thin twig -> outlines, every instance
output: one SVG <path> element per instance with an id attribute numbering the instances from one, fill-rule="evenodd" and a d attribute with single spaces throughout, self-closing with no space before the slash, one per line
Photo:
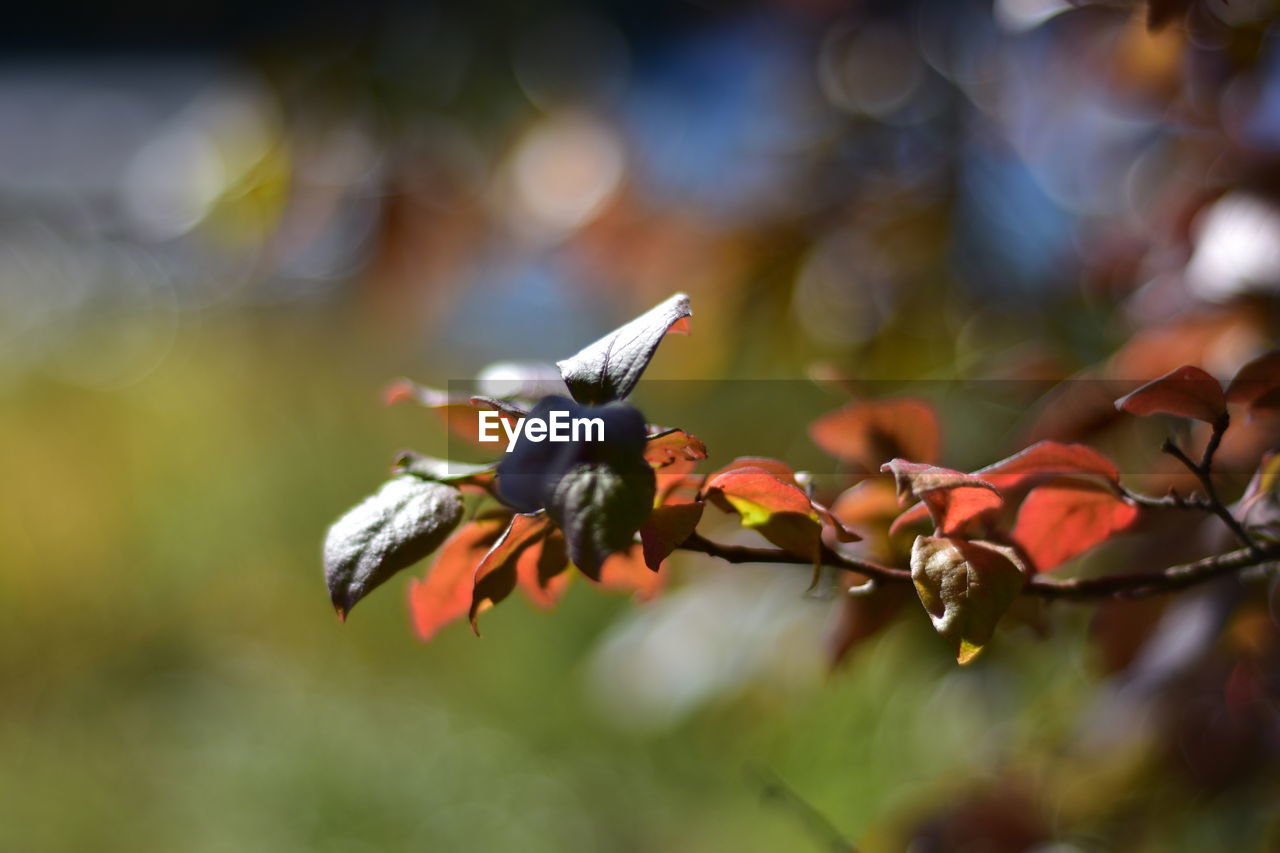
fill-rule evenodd
<path id="1" fill-rule="evenodd" d="M 1166 439 L 1161 449 L 1167 454 L 1172 456 L 1197 477 L 1205 493 L 1205 509 L 1219 517 L 1241 544 L 1255 553 L 1259 553 L 1261 549 L 1221 500 L 1218 495 L 1212 477 L 1212 466 L 1213 458 L 1230 423 L 1229 416 L 1224 413 L 1213 425 L 1213 429 L 1199 463 L 1193 461 L 1172 440 Z"/>
<path id="2" fill-rule="evenodd" d="M 1030 579 L 1023 587 L 1022 594 L 1048 599 L 1087 600 L 1106 598 L 1134 598 L 1171 592 L 1257 567 L 1273 568 L 1280 563 L 1280 543 L 1264 547 L 1246 548 L 1153 572 L 1107 575 L 1098 577 L 1056 580 L 1037 576 Z M 732 563 L 755 563 L 782 564 L 812 568 L 811 559 L 779 549 L 722 545 L 711 541 L 695 533 L 679 547 L 684 550 L 710 555 Z M 910 571 L 846 557 L 824 548 L 823 565 L 851 570 L 885 582 L 899 583 L 912 581 Z"/>

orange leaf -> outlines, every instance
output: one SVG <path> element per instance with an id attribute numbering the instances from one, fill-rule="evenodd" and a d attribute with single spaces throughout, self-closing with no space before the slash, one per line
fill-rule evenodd
<path id="1" fill-rule="evenodd" d="M 704 487 L 704 494 L 721 509 L 739 514 L 744 526 L 758 530 L 769 541 L 785 550 L 817 561 L 820 552 L 822 527 L 819 516 L 805 492 L 792 482 L 786 482 L 765 469 L 757 467 L 738 467 L 725 470 L 709 478 Z"/>
<path id="2" fill-rule="evenodd" d="M 1002 490 L 1013 490 L 1031 481 L 1051 480 L 1064 476 L 1081 475 L 1098 477 L 1114 485 L 1119 485 L 1119 474 L 1115 465 L 1106 457 L 1094 449 L 1082 444 L 1065 444 L 1053 441 L 1041 441 L 1007 458 L 974 472 L 973 476 L 983 479 Z"/>
<path id="3" fill-rule="evenodd" d="M 421 640 L 428 641 L 445 625 L 467 614 L 471 601 L 476 567 L 501 534 L 508 522 L 507 517 L 489 517 L 478 519 L 462 526 L 445 545 L 423 579 L 411 581 L 408 592 L 410 615 L 416 633 Z"/>
<path id="4" fill-rule="evenodd" d="M 648 438 L 644 452 L 645 459 L 656 469 L 663 469 L 682 463 L 692 463 L 707 457 L 707 451 L 705 445 L 701 440 L 680 429 L 673 429 Z M 689 464 L 687 470 L 691 470 L 693 465 Z"/>
<path id="5" fill-rule="evenodd" d="M 693 533 L 703 513 L 704 504 L 700 502 L 672 504 L 655 508 L 649 519 L 640 530 L 645 564 L 656 573 L 665 559 Z"/>
<path id="6" fill-rule="evenodd" d="M 941 536 L 957 536 L 969 525 L 984 515 L 1003 506 L 1003 498 L 995 486 L 984 480 L 952 469 L 895 459 L 880 468 L 894 475 L 900 503 L 914 497 L 922 501 Z M 919 508 L 913 508 L 896 521 L 890 531 L 895 532 L 904 525 L 920 518 Z"/>
<path id="7" fill-rule="evenodd" d="M 938 457 L 941 440 L 941 432 L 935 409 L 926 401 L 911 396 L 878 400 L 857 400 L 819 418 L 810 427 L 810 436 L 821 449 L 839 459 L 855 463 L 873 472 L 884 461 L 898 457 L 924 462 L 932 462 Z"/>
<path id="8" fill-rule="evenodd" d="M 477 617 L 480 612 L 503 601 L 514 589 L 516 582 L 516 565 L 521 552 L 533 543 L 550 522 L 545 512 L 529 514 L 516 514 L 501 537 L 485 555 L 475 571 L 469 615 L 473 630 L 478 634 Z"/>
<path id="9" fill-rule="evenodd" d="M 1023 548 L 1037 572 L 1048 571 L 1102 543 L 1113 535 L 1126 529 L 1137 519 L 1139 512 L 1137 508 L 1108 490 L 1082 483 L 1064 483 L 1042 486 L 1033 490 L 1020 506 L 1011 538 Z"/>
<path id="10" fill-rule="evenodd" d="M 1166 414 L 1213 423 L 1226 413 L 1226 400 L 1220 383 L 1213 377 L 1199 368 L 1192 366 L 1183 366 L 1139 388 L 1115 402 L 1117 409 L 1140 416 L 1156 414 Z"/>
<path id="11" fill-rule="evenodd" d="M 557 528 L 548 531 L 542 539 L 525 548 L 518 556 L 516 564 L 517 583 L 528 598 L 537 606 L 544 609 L 550 609 L 556 605 L 569 584 L 572 575 L 566 571 L 569 565 L 567 547 L 562 533 Z"/>
<path id="12" fill-rule="evenodd" d="M 666 577 L 665 573 L 652 571 L 646 565 L 640 544 L 635 544 L 627 551 L 615 553 L 606 559 L 600 570 L 600 580 L 591 582 L 603 590 L 633 593 L 640 601 L 647 601 L 653 598 L 660 592 Z"/>

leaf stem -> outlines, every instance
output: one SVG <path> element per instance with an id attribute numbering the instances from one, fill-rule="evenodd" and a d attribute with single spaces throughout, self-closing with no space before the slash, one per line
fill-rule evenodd
<path id="1" fill-rule="evenodd" d="M 1179 447 L 1171 439 L 1166 439 L 1162 446 L 1162 452 L 1172 456 L 1184 465 L 1199 481 L 1204 492 L 1204 501 L 1201 507 L 1219 517 L 1240 543 L 1255 554 L 1260 553 L 1261 549 L 1221 500 L 1216 490 L 1212 476 L 1212 465 L 1214 456 L 1230 423 L 1229 414 L 1223 413 L 1213 424 L 1212 432 L 1199 462 L 1195 462 Z"/>

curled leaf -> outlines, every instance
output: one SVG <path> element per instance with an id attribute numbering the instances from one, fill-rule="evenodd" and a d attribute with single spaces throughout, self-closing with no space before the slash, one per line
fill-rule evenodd
<path id="1" fill-rule="evenodd" d="M 953 645 L 959 664 L 967 664 L 979 654 L 992 637 L 996 624 L 1017 596 L 1025 582 L 1026 572 L 1015 550 L 994 543 L 943 537 L 919 536 L 913 546 L 911 560 L 912 578 L 918 595 L 936 630 Z"/>
<path id="2" fill-rule="evenodd" d="M 517 514 L 513 516 L 507 528 L 482 559 L 475 571 L 469 614 L 473 630 L 478 634 L 477 618 L 480 612 L 499 603 L 507 597 L 514 588 L 517 580 L 517 562 L 523 551 L 535 542 L 546 530 L 548 518 L 545 513 Z"/>
<path id="3" fill-rule="evenodd" d="M 1226 414 L 1226 400 L 1220 383 L 1213 377 L 1198 367 L 1184 366 L 1150 382 L 1115 401 L 1116 408 L 1134 415 L 1144 416 L 1156 414 L 1166 414 L 1213 423 Z"/>
<path id="4" fill-rule="evenodd" d="M 332 603 L 340 618 L 345 618 L 355 604 L 394 574 L 431 554 L 443 543 L 461 519 L 463 506 L 459 490 L 443 483 L 426 481 L 411 475 L 401 475 L 387 482 L 375 493 L 347 513 L 329 528 L 324 545 L 324 561 L 326 580 Z"/>
<path id="5" fill-rule="evenodd" d="M 699 439 L 680 429 L 670 429 L 651 436 L 647 439 L 644 452 L 645 459 L 656 469 L 663 469 L 682 463 L 692 463 L 706 458 L 707 452 L 705 444 Z"/>
<path id="6" fill-rule="evenodd" d="M 838 459 L 854 463 L 869 471 L 875 471 L 885 461 L 898 457 L 930 462 L 937 458 L 941 442 L 941 432 L 936 412 L 928 402 L 914 397 L 899 397 L 875 400 L 856 400 L 814 421 L 809 430 L 811 438 L 823 450 Z"/>
<path id="7" fill-rule="evenodd" d="M 1003 497 L 996 487 L 983 479 L 948 468 L 896 459 L 880 467 L 882 471 L 893 474 L 900 502 L 904 503 L 913 497 L 920 500 L 932 519 L 938 532 L 944 536 L 956 535 L 988 514 L 1003 506 Z M 894 523 L 891 533 L 921 518 L 919 507 L 909 510 Z"/>
<path id="8" fill-rule="evenodd" d="M 623 399 L 627 397 L 649 363 L 667 331 L 688 332 L 688 319 L 691 315 L 688 295 L 679 293 L 583 349 L 573 356 L 557 363 L 562 376 L 574 399 L 583 404 L 596 405 Z"/>
<path id="9" fill-rule="evenodd" d="M 1030 492 L 1020 506 L 1012 534 L 1012 539 L 1022 547 L 1037 572 L 1045 572 L 1093 548 L 1132 525 L 1139 515 L 1137 508 L 1111 491 L 1092 484 L 1077 482 L 1063 482 L 1039 486 Z"/>

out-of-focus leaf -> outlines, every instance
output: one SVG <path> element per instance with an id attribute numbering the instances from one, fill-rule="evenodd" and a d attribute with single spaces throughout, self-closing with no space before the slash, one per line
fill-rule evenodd
<path id="1" fill-rule="evenodd" d="M 550 609 L 555 606 L 566 589 L 572 576 L 566 571 L 569 565 L 566 543 L 560 530 L 551 529 L 538 541 L 523 550 L 517 559 L 516 568 L 517 584 L 529 599 L 537 606 L 543 609 Z"/>
<path id="2" fill-rule="evenodd" d="M 724 471 L 709 477 L 703 488 L 705 496 L 724 510 L 737 513 L 741 518 L 743 526 L 755 529 L 772 543 L 792 553 L 817 561 L 821 550 L 822 522 L 807 495 L 797 486 L 784 481 L 763 468 L 741 467 Z"/>
<path id="3" fill-rule="evenodd" d="M 604 561 L 600 568 L 598 579 L 592 579 L 593 584 L 604 591 L 621 592 L 633 595 L 640 601 L 648 601 L 657 596 L 665 583 L 666 573 L 651 571 L 645 563 L 641 545 L 635 544 L 629 548 L 613 554 Z"/>
<path id="4" fill-rule="evenodd" d="M 1114 463 L 1093 448 L 1080 444 L 1065 444 L 1053 441 L 1041 441 L 1005 459 L 974 472 L 972 476 L 985 480 L 1003 491 L 1014 490 L 1030 482 L 1051 480 L 1071 476 L 1096 477 L 1115 486 L 1119 486 L 1119 473 Z"/>
<path id="5" fill-rule="evenodd" d="M 392 466 L 392 473 L 412 475 L 421 479 L 463 485 L 478 485 L 487 486 L 492 483 L 495 468 L 495 464 L 479 464 L 459 462 L 431 457 L 406 449 L 398 454 Z"/>
<path id="6" fill-rule="evenodd" d="M 688 502 L 656 507 L 640 530 L 645 564 L 656 573 L 665 559 L 693 533 L 703 513 L 704 504 L 700 502 Z"/>
<path id="7" fill-rule="evenodd" d="M 477 617 L 479 613 L 503 601 L 514 589 L 517 579 L 516 565 L 521 553 L 536 541 L 545 531 L 549 522 L 547 514 L 539 512 L 532 514 L 515 514 L 507 528 L 482 559 L 474 574 L 474 583 L 469 610 L 469 617 L 473 630 L 478 635 Z"/>
<path id="8" fill-rule="evenodd" d="M 894 458 L 904 458 L 919 462 L 934 462 L 938 456 L 941 440 L 941 431 L 935 410 L 928 402 L 911 396 L 887 399 L 854 401 L 835 411 L 818 418 L 810 427 L 810 436 L 821 449 L 839 459 L 854 463 L 869 471 L 876 471 L 882 463 Z"/>
<path id="9" fill-rule="evenodd" d="M 592 462 L 574 466 L 557 481 L 548 502 L 548 512 L 564 532 L 571 561 L 589 578 L 598 579 L 601 565 L 610 555 L 629 548 L 636 533 L 648 519 L 653 507 L 656 485 L 653 471 L 641 457 L 630 462 L 623 460 Z"/>
<path id="10" fill-rule="evenodd" d="M 695 462 L 706 458 L 707 452 L 705 445 L 701 440 L 680 429 L 671 429 L 648 438 L 644 452 L 645 459 L 656 469 L 664 469 L 682 462 Z"/>
<path id="11" fill-rule="evenodd" d="M 511 522 L 506 516 L 492 516 L 474 520 L 462 526 L 444 546 L 424 578 L 412 580 L 409 589 L 409 604 L 411 619 L 417 636 L 425 642 L 429 640 L 445 625 L 466 615 L 471 605 L 475 573 L 481 561 Z"/>
<path id="12" fill-rule="evenodd" d="M 446 391 L 416 384 L 406 379 L 399 379 L 384 390 L 384 400 L 389 405 L 407 401 L 413 401 L 436 412 L 451 433 L 478 447 L 493 450 L 503 447 L 501 443 L 481 442 L 479 438 L 479 412 L 483 410 L 497 411 L 503 420 L 513 424 L 518 420 L 523 410 L 515 404 L 486 397 L 459 396 Z"/>
<path id="13" fill-rule="evenodd" d="M 958 663 L 965 664 L 973 660 L 991 639 L 996 624 L 1015 599 L 1025 582 L 1026 573 L 1015 550 L 994 543 L 943 537 L 920 536 L 916 539 L 911 558 L 912 576 L 918 595 L 937 631 L 953 645 Z"/>
<path id="14" fill-rule="evenodd" d="M 1148 0 L 1147 23 L 1148 30 L 1152 32 L 1158 31 L 1186 14 L 1192 4 L 1192 0 Z"/>
<path id="15" fill-rule="evenodd" d="M 1274 541 L 1280 540 L 1280 453 L 1272 451 L 1265 454 L 1239 502 L 1233 509 L 1234 514 L 1246 528 L 1256 535 Z"/>
<path id="16" fill-rule="evenodd" d="M 914 599 L 911 589 L 904 584 L 879 584 L 869 592 L 857 596 L 845 595 L 839 607 L 839 614 L 825 642 L 829 665 L 834 668 L 847 660 L 850 654 L 895 621 L 904 605 Z M 865 582 L 865 577 L 851 572 L 841 572 L 841 588 L 855 586 Z"/>
<path id="17" fill-rule="evenodd" d="M 893 474 L 900 502 L 904 503 L 912 497 L 921 500 L 940 534 L 950 536 L 959 534 L 986 514 L 1003 506 L 1003 496 L 991 483 L 956 470 L 896 459 L 882 466 L 881 470 Z M 921 518 L 919 509 L 914 507 L 894 522 L 892 533 Z"/>
<path id="18" fill-rule="evenodd" d="M 1139 416 L 1166 414 L 1213 423 L 1226 413 L 1226 400 L 1220 383 L 1213 377 L 1201 369 L 1193 366 L 1183 366 L 1139 388 L 1115 402 L 1117 409 Z"/>
<path id="19" fill-rule="evenodd" d="M 423 480 L 411 475 L 401 475 L 387 482 L 374 494 L 355 507 L 330 527 L 324 545 L 324 562 L 326 579 L 332 603 L 340 618 L 345 618 L 355 604 L 394 574 L 431 554 L 443 543 L 461 519 L 463 507 L 460 491 L 448 485 Z"/>
<path id="20" fill-rule="evenodd" d="M 793 486 L 799 487 L 794 470 L 784 462 L 766 457 L 746 456 L 748 457 L 738 457 L 707 477 L 708 482 L 720 476 L 739 469 L 759 469 L 765 471 L 777 479 Z"/>
<path id="21" fill-rule="evenodd" d="M 1020 506 L 1012 537 L 1028 556 L 1035 571 L 1047 571 L 1087 551 L 1126 529 L 1137 519 L 1139 512 L 1137 508 L 1108 489 L 1082 482 L 1064 482 L 1040 486 L 1029 493 Z"/>
<path id="22" fill-rule="evenodd" d="M 691 313 L 688 296 L 680 292 L 570 357 L 557 364 L 573 398 L 582 404 L 597 405 L 623 399 L 628 396 L 652 358 L 659 344 L 668 331 L 687 333 Z"/>
<path id="23" fill-rule="evenodd" d="M 1225 395 L 1227 402 L 1247 406 L 1250 411 L 1259 411 L 1280 409 L 1280 378 L 1280 350 L 1273 350 L 1247 363 L 1238 371 L 1229 384 Z"/>

